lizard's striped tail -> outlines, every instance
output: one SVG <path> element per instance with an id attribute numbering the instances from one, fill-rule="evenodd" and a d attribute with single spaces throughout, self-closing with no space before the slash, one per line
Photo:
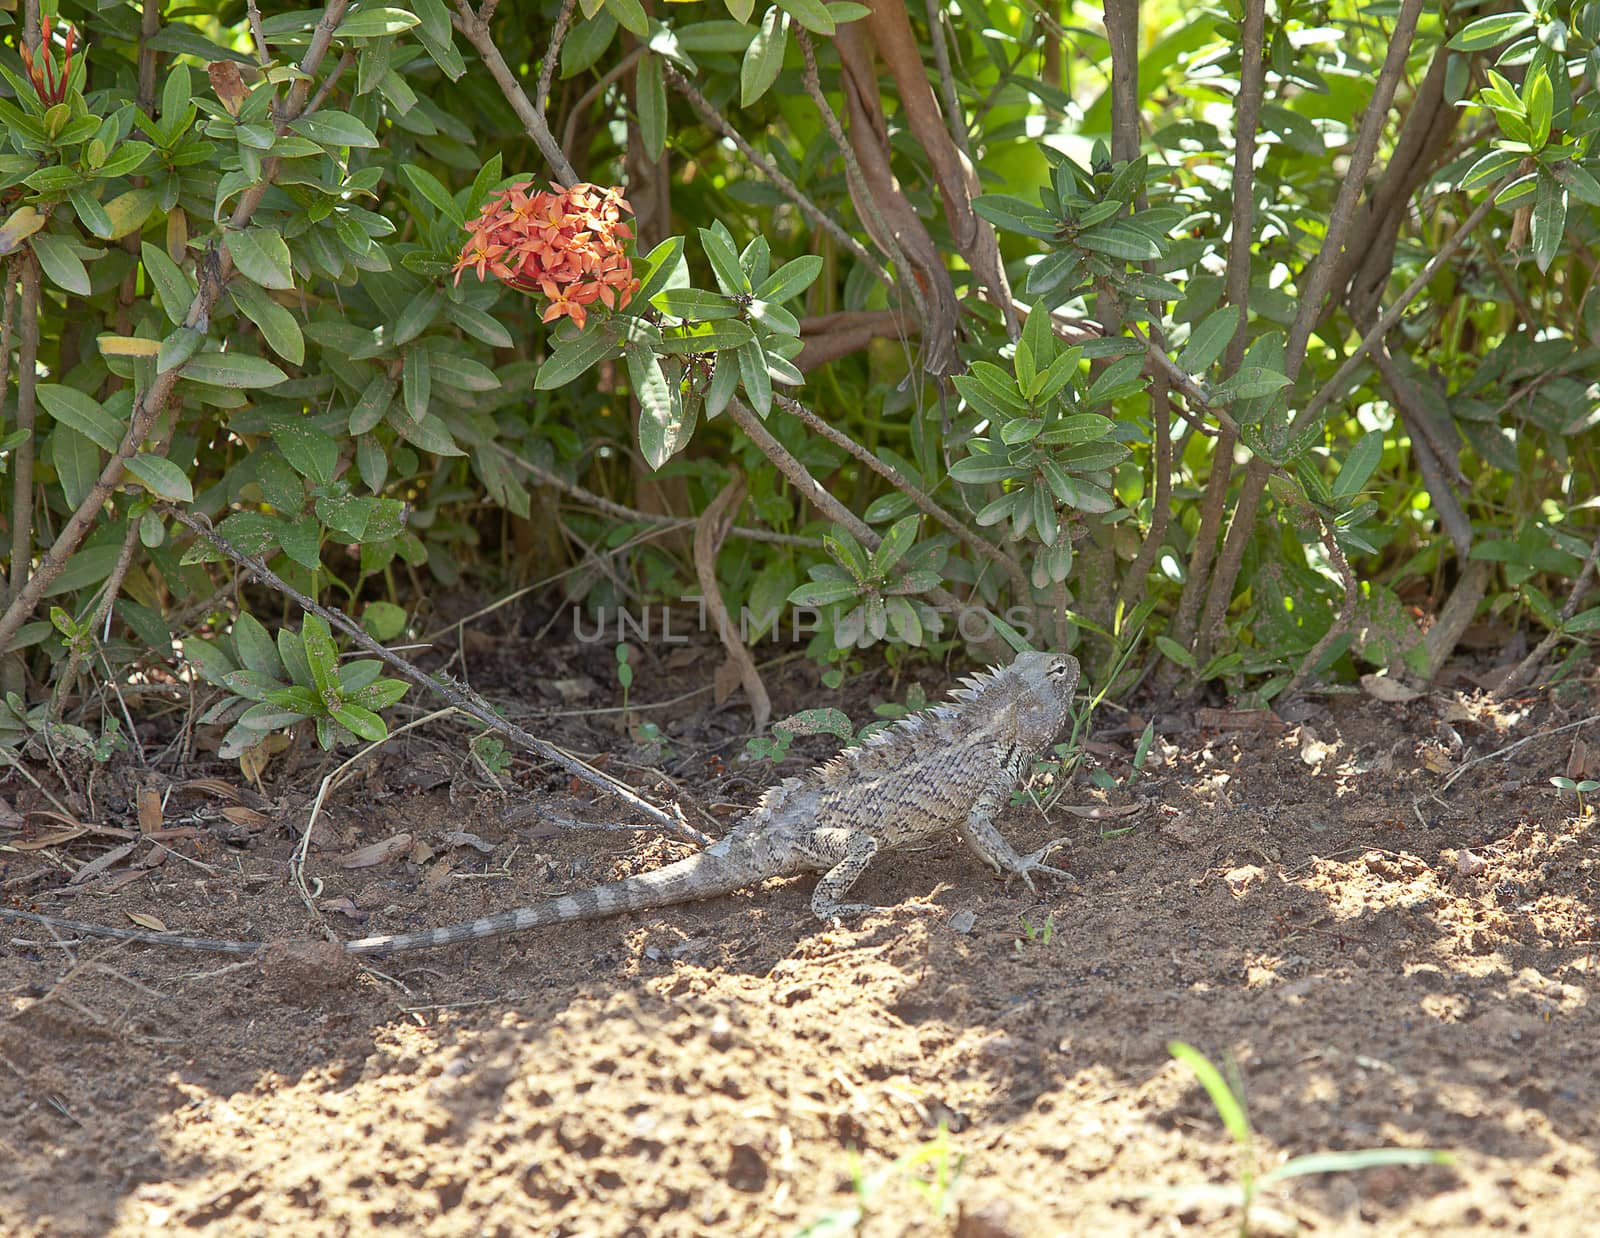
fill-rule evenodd
<path id="1" fill-rule="evenodd" d="M 726 839 L 709 850 L 655 870 L 529 906 L 500 912 L 472 921 L 419 932 L 365 938 L 346 942 L 346 949 L 353 954 L 380 957 L 391 954 L 495 937 L 539 927 L 597 919 L 718 896 L 790 870 L 774 871 L 747 843 Z"/>
<path id="2" fill-rule="evenodd" d="M 350 953 L 374 957 L 489 938 L 538 927 L 594 919 L 714 897 L 796 869 L 775 866 L 768 855 L 756 851 L 745 840 L 725 839 L 710 849 L 665 867 L 591 889 L 451 926 L 405 934 L 369 937 L 344 943 Z M 264 943 L 211 938 L 120 928 L 0 907 L 0 921 L 26 922 L 83 935 L 175 948 L 238 955 L 256 954 Z"/>

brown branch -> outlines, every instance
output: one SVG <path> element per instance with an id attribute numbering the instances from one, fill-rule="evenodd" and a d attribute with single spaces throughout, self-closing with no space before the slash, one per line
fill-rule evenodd
<path id="1" fill-rule="evenodd" d="M 843 311 L 800 319 L 800 332 L 805 348 L 792 361 L 804 374 L 866 347 L 873 339 L 890 338 L 904 341 L 919 329 L 914 320 L 901 312 L 890 310 Z"/>
<path id="2" fill-rule="evenodd" d="M 123 480 L 126 461 L 136 453 L 172 395 L 184 367 L 175 367 L 159 375 L 135 403 L 126 434 L 86 496 L 66 522 L 50 547 L 42 553 L 37 570 L 20 590 L 13 589 L 11 600 L 0 622 L 0 650 L 10 643 L 100 516 L 101 508 Z M 309 110 L 306 106 L 312 81 L 331 44 L 333 32 L 342 19 L 348 0 L 331 0 L 317 24 L 276 128 L 279 135 L 287 134 L 289 123 Z M 207 320 L 232 270 L 231 253 L 224 247 L 215 247 L 201 266 L 201 282 L 184 320 L 187 326 L 197 328 Z M 263 166 L 262 181 L 242 194 L 228 225 L 231 230 L 243 228 L 254 213 L 277 170 L 280 160 L 270 159 Z M 26 569 L 26 547 L 21 564 L 13 558 L 13 576 Z"/>
<path id="3" fill-rule="evenodd" d="M 545 116 L 543 96 L 537 104 L 531 101 L 496 45 L 489 29 L 488 17 L 492 15 L 492 7 L 486 4 L 483 16 L 473 10 L 468 0 L 456 0 L 456 10 L 452 15 L 453 24 L 476 50 L 527 134 L 536 144 L 547 163 L 557 184 L 566 187 L 576 184 L 579 179 L 551 133 Z"/>
<path id="4" fill-rule="evenodd" d="M 1254 163 L 1266 70 L 1264 27 L 1265 0 L 1246 0 L 1241 43 L 1241 81 L 1235 114 L 1231 218 L 1224 295 L 1239 315 L 1236 330 L 1224 355 L 1224 374 L 1234 374 L 1242 362 L 1248 340 L 1249 291 L 1254 243 Z M 1203 500 L 1199 525 L 1191 550 L 1187 572 L 1170 635 L 1181 647 L 1194 646 L 1199 612 L 1209 586 L 1227 507 L 1227 495 L 1233 476 L 1238 426 L 1223 424 L 1212 455 L 1212 468 Z M 1163 347 L 1160 358 L 1168 359 Z"/>
<path id="5" fill-rule="evenodd" d="M 728 405 L 729 416 L 807 501 L 823 515 L 846 530 L 870 552 L 881 544 L 881 538 L 858 517 L 821 485 L 814 475 L 776 439 L 752 410 L 735 395 Z M 988 614 L 983 608 L 970 606 L 941 587 L 926 591 L 926 597 L 937 606 L 963 613 Z M 903 580 L 904 573 L 896 570 L 895 577 Z"/>
<path id="6" fill-rule="evenodd" d="M 574 147 L 578 125 L 590 106 L 612 85 L 636 65 L 646 52 L 646 47 L 636 45 L 616 64 L 609 69 L 581 95 L 568 111 L 561 141 L 561 149 L 569 161 L 575 157 Z"/>
<path id="7" fill-rule="evenodd" d="M 1151 410 L 1155 433 L 1154 471 L 1154 490 L 1150 528 L 1144 535 L 1140 549 L 1125 576 L 1120 596 L 1124 609 L 1133 609 L 1147 592 L 1147 578 L 1164 544 L 1169 523 L 1173 464 L 1170 387 L 1164 375 L 1158 375 L 1151 389 Z"/>
<path id="8" fill-rule="evenodd" d="M 1330 215 L 1327 232 L 1299 290 L 1300 306 L 1288 336 L 1285 356 L 1287 377 L 1296 378 L 1304 360 L 1308 343 L 1330 291 L 1359 198 L 1388 121 L 1388 113 L 1404 69 L 1424 0 L 1402 0 L 1395 27 L 1390 37 L 1386 57 L 1375 84 L 1350 161 Z"/>
<path id="9" fill-rule="evenodd" d="M 536 93 L 536 106 L 541 118 L 546 115 L 548 100 L 555 69 L 564 40 L 569 30 L 576 0 L 563 0 L 540 71 Z"/>
<path id="10" fill-rule="evenodd" d="M 837 116 L 823 92 L 813 46 L 803 29 L 794 29 L 795 40 L 801 51 L 804 65 L 802 81 L 840 155 L 845 167 L 847 186 L 862 216 L 862 222 L 868 234 L 901 273 L 913 270 L 899 244 L 894 230 L 885 218 L 881 206 L 867 180 L 855 150 L 847 138 Z M 914 281 L 904 284 L 904 291 L 913 301 L 919 317 L 926 316 L 927 310 L 919 285 Z"/>
<path id="11" fill-rule="evenodd" d="M 901 473 L 880 460 L 871 452 L 801 403 L 776 393 L 773 400 L 786 412 L 800 420 L 808 429 L 838 446 L 910 499 L 919 510 L 952 532 L 973 552 L 992 561 L 1008 574 L 1019 602 L 1031 596 L 1030 583 L 1016 559 L 1001 548 L 980 537 Z"/>
<path id="12" fill-rule="evenodd" d="M 719 638 L 732 665 L 736 668 L 752 709 L 754 730 L 764 732 L 772 712 L 771 701 L 754 660 L 731 619 L 722 597 L 716 570 L 716 555 L 729 530 L 733 513 L 743 501 L 745 490 L 743 478 L 736 474 L 708 506 L 696 522 L 693 545 L 693 559 L 704 605 L 711 615 Z"/>
<path id="13" fill-rule="evenodd" d="M 1328 555 L 1344 586 L 1344 597 L 1340 608 L 1330 626 L 1308 652 L 1280 695 L 1286 698 L 1292 696 L 1315 671 L 1324 654 L 1348 629 L 1354 617 L 1359 599 L 1359 584 L 1330 524 L 1317 515 L 1320 536 Z"/>
<path id="14" fill-rule="evenodd" d="M 598 495 L 546 468 L 514 453 L 499 443 L 490 443 L 489 446 L 509 462 L 521 468 L 542 484 L 558 490 L 581 503 L 620 520 L 660 526 L 688 527 L 692 520 L 667 514 L 638 510 Z M 743 539 L 819 550 L 823 545 L 820 539 L 743 526 L 734 526 L 730 532 Z"/>
<path id="15" fill-rule="evenodd" d="M 782 192 L 818 227 L 830 235 L 868 269 L 879 282 L 892 289 L 896 282 L 871 253 L 830 215 L 819 207 L 768 159 L 756 150 L 674 65 L 663 60 L 663 71 L 666 81 L 685 97 L 707 126 L 729 141 L 776 187 Z"/>

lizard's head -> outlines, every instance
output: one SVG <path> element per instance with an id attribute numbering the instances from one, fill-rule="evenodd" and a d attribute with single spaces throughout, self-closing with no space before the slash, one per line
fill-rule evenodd
<path id="1" fill-rule="evenodd" d="M 1052 741 L 1065 724 L 1080 675 L 1079 663 L 1074 657 L 1064 654 L 1028 651 L 1019 654 L 1010 667 L 1010 672 L 1021 681 L 1022 690 L 1017 701 L 1019 708 L 1019 730 L 1034 738 L 1042 745 Z"/>

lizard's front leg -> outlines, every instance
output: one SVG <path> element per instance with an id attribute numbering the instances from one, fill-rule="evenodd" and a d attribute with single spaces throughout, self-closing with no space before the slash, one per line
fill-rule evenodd
<path id="1" fill-rule="evenodd" d="M 1044 862 L 1052 852 L 1070 840 L 1064 837 L 1053 840 L 1027 856 L 1020 856 L 993 825 L 988 805 L 981 801 L 958 827 L 962 838 L 973 852 L 996 873 L 1007 877 L 1020 876 L 1031 892 L 1037 893 L 1031 874 L 1038 873 L 1069 879 L 1071 875 Z"/>
<path id="2" fill-rule="evenodd" d="M 864 872 L 879 848 L 878 840 L 867 832 L 838 829 L 821 829 L 813 832 L 811 842 L 815 858 L 821 862 L 834 861 L 816 884 L 810 906 L 817 917 L 826 921 L 836 917 L 858 916 L 879 909 L 872 904 L 839 902 Z"/>

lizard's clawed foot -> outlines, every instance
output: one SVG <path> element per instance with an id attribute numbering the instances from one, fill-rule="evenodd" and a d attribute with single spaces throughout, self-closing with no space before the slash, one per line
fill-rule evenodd
<path id="1" fill-rule="evenodd" d="M 1053 852 L 1066 844 L 1069 840 L 1064 837 L 1052 841 L 1027 856 L 1019 858 L 1015 868 L 1007 876 L 1017 876 L 1021 878 L 1031 893 L 1038 894 L 1033 881 L 1033 874 L 1042 874 L 1055 877 L 1059 879 L 1071 880 L 1072 876 L 1069 872 L 1049 865 L 1044 862 Z"/>

